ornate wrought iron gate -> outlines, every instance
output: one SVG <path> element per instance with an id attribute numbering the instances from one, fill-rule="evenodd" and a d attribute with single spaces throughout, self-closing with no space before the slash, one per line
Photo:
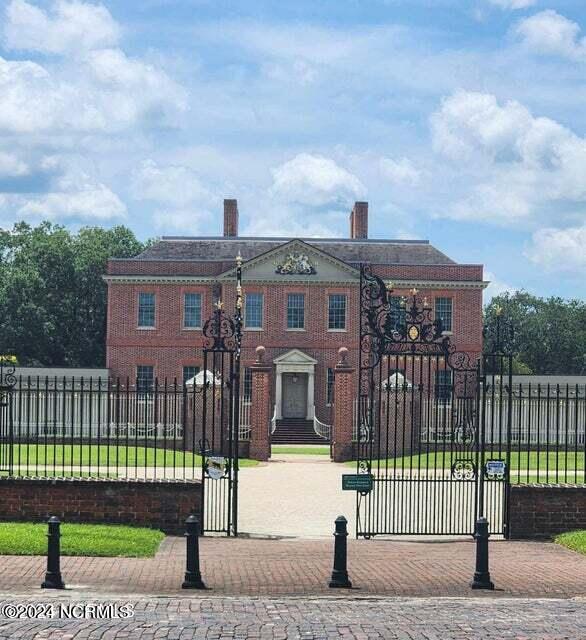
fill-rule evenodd
<path id="1" fill-rule="evenodd" d="M 202 457 L 202 532 L 215 532 L 238 536 L 238 496 L 240 392 L 240 364 L 242 328 L 241 310 L 242 306 L 241 260 L 238 256 L 237 263 L 237 286 L 235 312 L 233 316 L 227 314 L 220 299 L 212 316 L 203 327 L 205 341 L 203 355 L 203 368 L 201 384 L 202 399 L 200 452 Z"/>
<path id="2" fill-rule="evenodd" d="M 13 390 L 16 383 L 14 358 L 11 356 L 0 356 L 0 472 L 6 473 L 11 476 L 13 469 L 13 446 L 14 436 L 13 413 Z"/>
<path id="3" fill-rule="evenodd" d="M 363 266 L 361 272 L 361 294 L 358 451 L 357 472 L 372 475 L 372 490 L 357 494 L 357 536 L 416 534 L 441 535 L 473 534 L 475 518 L 483 514 L 490 518 L 492 532 L 506 533 L 507 471 L 502 474 L 501 455 L 510 449 L 510 436 L 499 443 L 499 457 L 487 466 L 484 423 L 489 417 L 488 400 L 491 387 L 487 382 L 480 362 L 474 362 L 467 353 L 457 351 L 442 329 L 441 321 L 433 318 L 431 305 L 413 289 L 409 299 L 392 295 L 382 279 L 373 273 L 369 266 Z M 502 417 L 493 413 L 491 419 L 501 421 Z"/>

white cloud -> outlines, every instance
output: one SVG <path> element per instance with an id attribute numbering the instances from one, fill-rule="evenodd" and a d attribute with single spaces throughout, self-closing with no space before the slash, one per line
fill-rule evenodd
<path id="1" fill-rule="evenodd" d="M 586 222 L 580 226 L 562 229 L 552 228 L 540 229 L 533 234 L 532 245 L 526 253 L 531 261 L 543 267 L 549 271 L 577 271 L 583 275 L 586 265 Z"/>
<path id="2" fill-rule="evenodd" d="M 492 298 L 505 293 L 514 293 L 518 288 L 500 279 L 492 271 L 485 271 L 484 276 L 484 280 L 490 281 L 490 283 L 483 293 L 483 298 L 484 304 L 488 304 Z"/>
<path id="3" fill-rule="evenodd" d="M 393 184 L 398 185 L 405 185 L 414 186 L 419 183 L 421 176 L 420 172 L 408 158 L 403 157 L 398 160 L 390 158 L 381 158 L 379 163 L 382 174 Z"/>
<path id="4" fill-rule="evenodd" d="M 204 211 L 191 208 L 183 209 L 163 208 L 155 211 L 152 217 L 155 228 L 167 234 L 172 230 L 190 235 L 210 235 L 209 230 L 214 221 L 212 214 L 208 211 Z"/>
<path id="5" fill-rule="evenodd" d="M 86 3 L 75 0 L 58 0 L 53 3 L 49 13 L 24 0 L 12 0 L 6 9 L 6 21 L 4 29 L 4 38 L 7 47 L 12 49 L 34 51 L 51 54 L 77 53 L 81 50 L 87 50 L 115 45 L 120 37 L 120 28 L 104 5 Z"/>
<path id="6" fill-rule="evenodd" d="M 489 0 L 492 5 L 498 6 L 504 9 L 515 10 L 524 9 L 535 5 L 537 0 Z"/>
<path id="7" fill-rule="evenodd" d="M 357 177 L 338 165 L 334 160 L 321 156 L 302 153 L 272 170 L 273 182 L 270 194 L 282 200 L 313 206 L 339 206 L 346 207 L 355 199 L 363 196 L 367 190 Z"/>
<path id="8" fill-rule="evenodd" d="M 13 198 L 13 205 L 18 205 L 16 209 L 18 216 L 25 218 L 54 219 L 79 219 L 101 221 L 125 217 L 127 209 L 125 205 L 116 194 L 105 185 L 80 172 L 74 172 L 63 177 L 58 183 L 55 190 L 37 197 L 26 197 L 20 196 Z"/>
<path id="9" fill-rule="evenodd" d="M 140 124 L 172 123 L 175 116 L 187 108 L 185 92 L 162 72 L 149 65 L 127 58 L 120 50 L 104 50 L 90 53 L 87 59 L 80 61 L 78 75 L 48 69 L 35 62 L 6 60 L 0 57 L 0 131 L 22 133 L 50 132 L 56 134 L 80 131 L 97 131 L 112 132 Z"/>
<path id="10" fill-rule="evenodd" d="M 561 215 L 556 205 L 586 202 L 586 141 L 552 119 L 533 116 L 527 108 L 513 100 L 500 105 L 494 95 L 459 91 L 443 101 L 441 108 L 431 118 L 434 151 L 451 160 L 451 169 L 456 172 L 463 194 L 443 215 L 459 219 L 484 220 L 500 224 L 511 224 Z"/>
<path id="11" fill-rule="evenodd" d="M 220 199 L 203 185 L 198 175 L 188 167 L 176 165 L 159 166 L 154 160 L 145 160 L 139 170 L 135 172 L 132 184 L 132 191 L 135 198 L 141 200 L 149 200 L 181 207 L 190 203 L 195 204 L 207 210 L 217 205 Z"/>
<path id="12" fill-rule="evenodd" d="M 0 152 L 0 178 L 5 177 L 19 177 L 27 175 L 29 173 L 29 169 L 28 165 L 12 154 Z"/>
<path id="13" fill-rule="evenodd" d="M 576 60 L 584 59 L 586 55 L 586 37 L 580 37 L 581 29 L 578 24 L 552 10 L 545 10 L 521 21 L 515 31 L 524 46 L 531 51 L 546 55 L 556 55 Z"/>

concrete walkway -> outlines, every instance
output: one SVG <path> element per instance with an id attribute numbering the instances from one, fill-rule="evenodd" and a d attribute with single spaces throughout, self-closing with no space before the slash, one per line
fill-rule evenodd
<path id="1" fill-rule="evenodd" d="M 342 490 L 342 474 L 355 472 L 349 466 L 332 463 L 326 455 L 275 454 L 270 462 L 257 467 L 241 469 L 239 473 L 239 530 L 242 534 L 283 536 L 288 537 L 330 537 L 333 531 L 333 524 L 336 516 L 343 515 L 349 520 L 348 530 L 352 536 L 355 530 L 355 515 L 356 493 Z"/>

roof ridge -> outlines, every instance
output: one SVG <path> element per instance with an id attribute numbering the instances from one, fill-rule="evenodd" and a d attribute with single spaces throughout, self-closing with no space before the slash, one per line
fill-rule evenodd
<path id="1" fill-rule="evenodd" d="M 235 237 L 213 236 L 161 236 L 158 241 L 227 241 L 231 242 L 242 241 L 260 241 L 273 242 L 277 241 L 288 242 L 299 240 L 309 243 L 314 242 L 333 242 L 357 244 L 374 244 L 378 243 L 383 244 L 430 244 L 430 241 L 426 239 L 398 239 L 364 238 L 357 239 L 345 238 L 295 237 L 271 237 L 239 236 Z"/>

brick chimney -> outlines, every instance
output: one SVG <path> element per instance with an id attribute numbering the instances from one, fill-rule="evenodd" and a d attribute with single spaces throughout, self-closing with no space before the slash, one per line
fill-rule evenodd
<path id="1" fill-rule="evenodd" d="M 238 208 L 236 199 L 224 199 L 224 237 L 238 237 Z"/>
<path id="2" fill-rule="evenodd" d="M 355 204 L 350 215 L 350 239 L 364 239 L 368 238 L 368 202 L 355 202 Z"/>

